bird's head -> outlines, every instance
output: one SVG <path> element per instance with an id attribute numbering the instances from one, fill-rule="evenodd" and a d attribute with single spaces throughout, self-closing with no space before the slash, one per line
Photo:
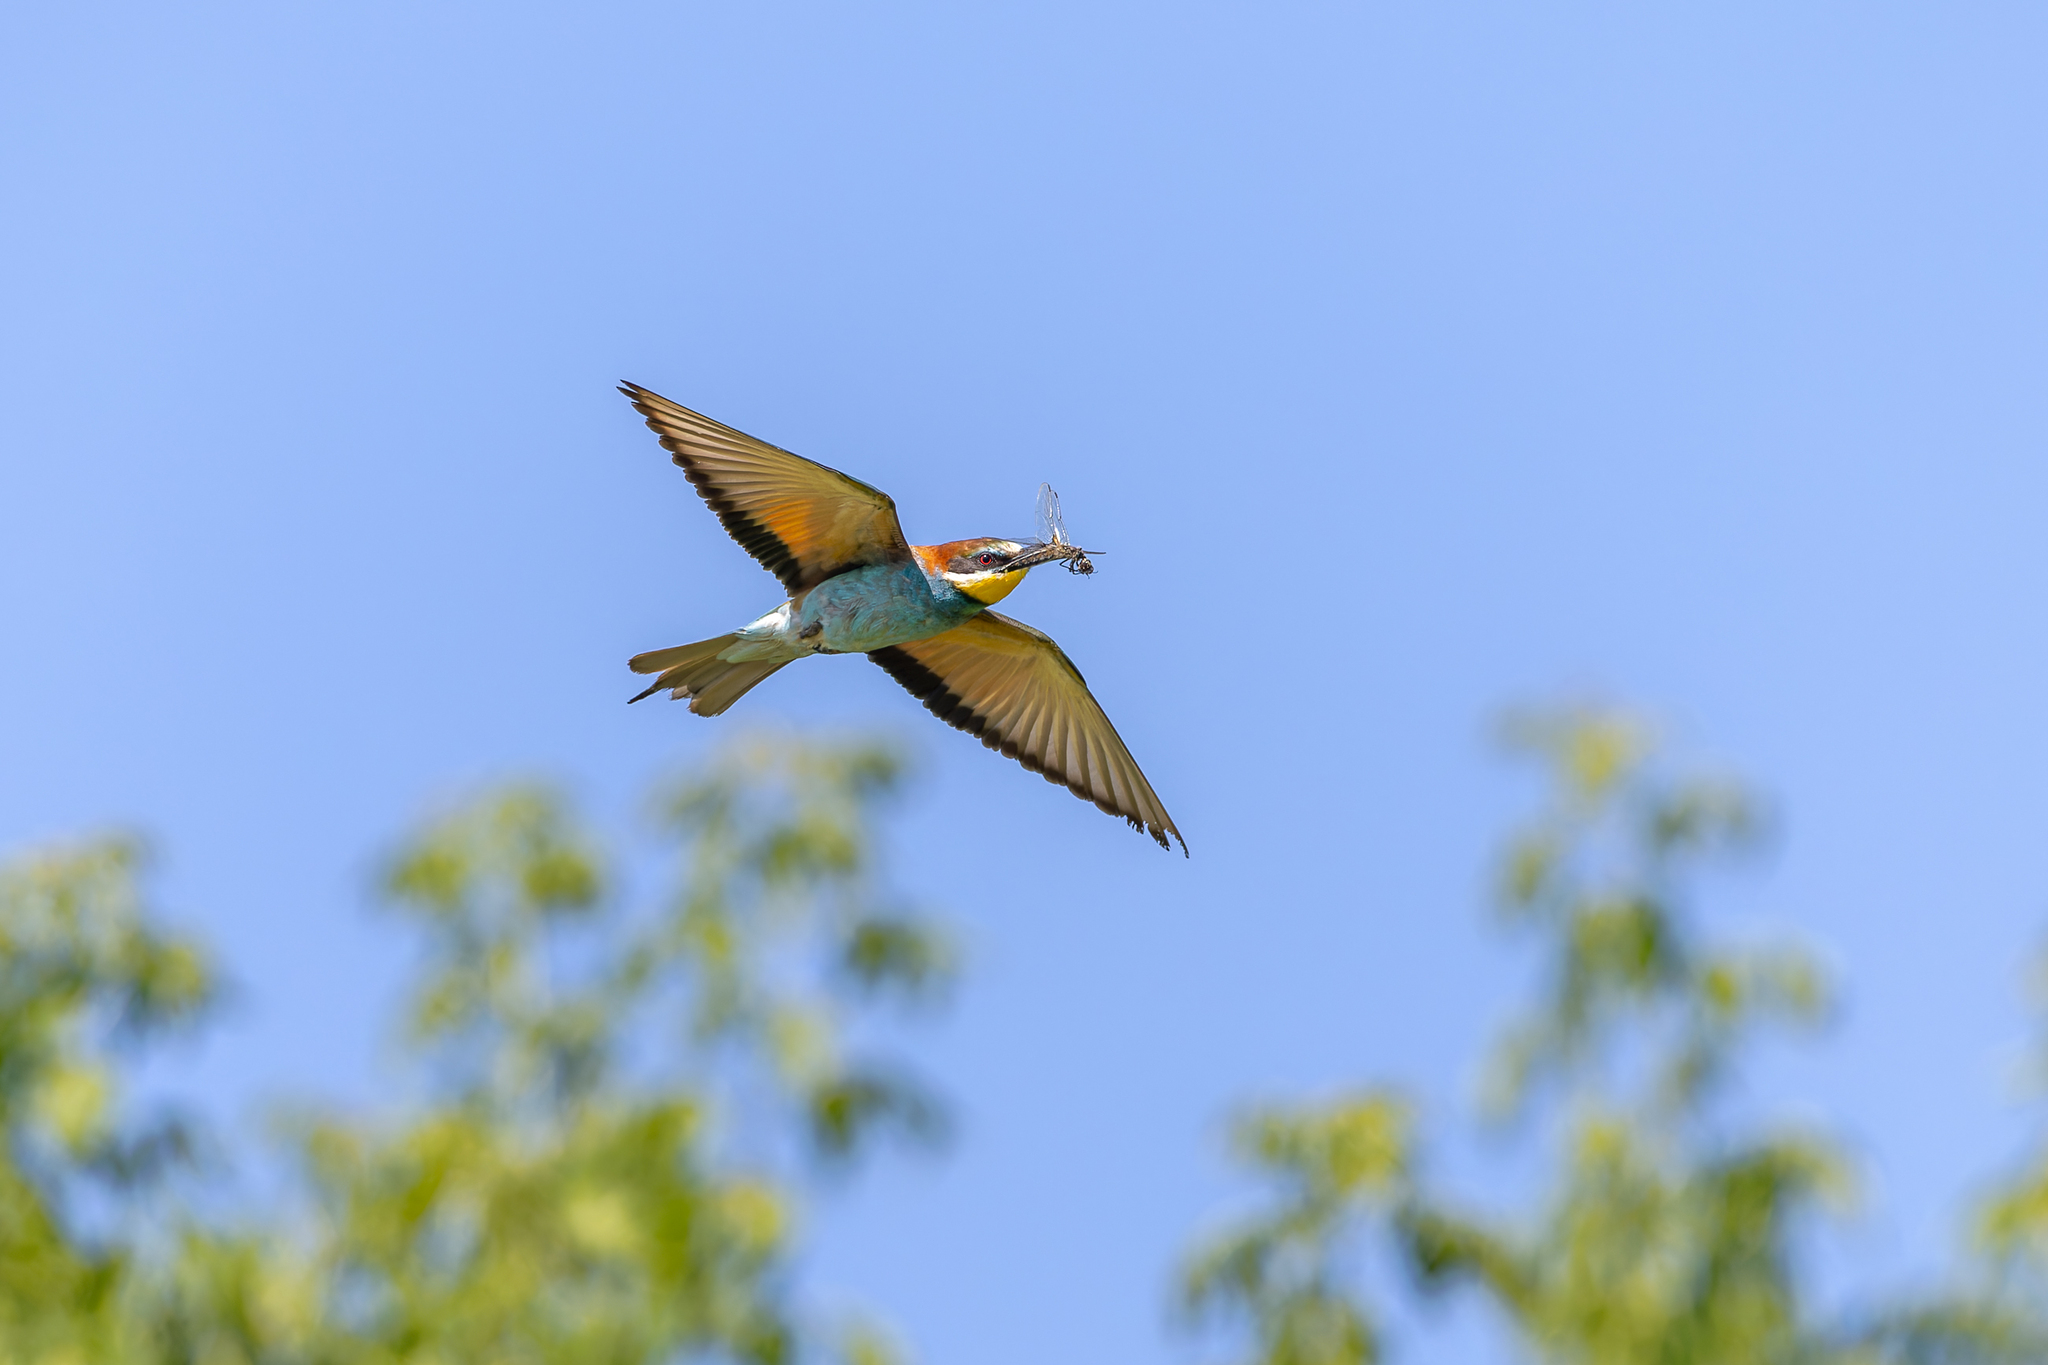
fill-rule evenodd
<path id="1" fill-rule="evenodd" d="M 938 575 L 964 594 L 985 606 L 998 602 L 1022 582 L 1032 564 L 1043 561 L 1033 555 L 1036 547 L 1016 541 L 989 538 L 963 540 L 917 549 L 928 571 Z"/>

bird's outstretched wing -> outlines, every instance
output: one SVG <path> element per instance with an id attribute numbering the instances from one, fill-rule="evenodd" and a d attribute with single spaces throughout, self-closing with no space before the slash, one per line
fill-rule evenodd
<path id="1" fill-rule="evenodd" d="M 846 570 L 860 566 L 911 560 L 910 550 L 899 525 L 894 501 L 886 494 L 836 470 L 755 439 L 629 382 L 620 387 L 735 540 L 780 579 L 792 597 Z"/>
<path id="2" fill-rule="evenodd" d="M 941 719 L 1114 815 L 1121 816 L 1169 849 L 1169 836 L 1186 842 L 1073 664 L 1052 639 L 1035 629 L 993 611 L 983 611 L 956 628 L 932 637 L 875 651 L 869 655 Z"/>

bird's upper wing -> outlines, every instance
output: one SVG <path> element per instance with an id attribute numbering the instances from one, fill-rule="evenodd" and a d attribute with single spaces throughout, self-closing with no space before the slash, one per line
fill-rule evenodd
<path id="1" fill-rule="evenodd" d="M 620 387 L 736 541 L 781 580 L 792 597 L 852 567 L 911 560 L 910 549 L 899 525 L 894 501 L 886 494 L 838 471 L 746 435 L 629 382 Z"/>
<path id="2" fill-rule="evenodd" d="M 1184 839 L 1074 665 L 1052 639 L 1037 630 L 992 611 L 983 611 L 959 626 L 932 637 L 871 652 L 870 656 L 944 721 L 981 739 L 986 744 L 1150 834 L 1161 846 L 1170 848 L 1169 837 Z"/>

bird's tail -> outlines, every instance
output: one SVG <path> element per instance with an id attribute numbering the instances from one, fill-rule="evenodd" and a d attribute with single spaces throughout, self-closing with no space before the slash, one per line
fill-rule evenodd
<path id="1" fill-rule="evenodd" d="M 659 674 L 648 688 L 629 700 L 633 703 L 664 689 L 670 690 L 675 699 L 689 699 L 691 712 L 704 716 L 719 715 L 749 690 L 781 667 L 788 660 L 729 662 L 719 656 L 737 642 L 737 635 L 729 634 L 700 642 L 639 654 L 628 662 L 634 673 Z"/>

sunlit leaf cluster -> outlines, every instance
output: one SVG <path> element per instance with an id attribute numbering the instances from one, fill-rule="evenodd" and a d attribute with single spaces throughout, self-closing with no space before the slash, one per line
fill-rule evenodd
<path id="1" fill-rule="evenodd" d="M 165 932 L 139 902 L 134 851 L 118 842 L 25 860 L 0 879 L 0 1091 L 9 1142 L 0 1199 L 0 1361 L 533 1362 L 795 1361 L 841 1338 L 848 1357 L 872 1365 L 890 1358 L 886 1339 L 865 1324 L 822 1321 L 802 1303 L 791 1274 L 808 1170 L 821 1160 L 844 1165 L 889 1131 L 927 1139 L 940 1130 L 939 1104 L 884 1047 L 879 1002 L 929 999 L 947 986 L 952 956 L 931 923 L 884 896 L 872 869 L 873 811 L 900 778 L 886 749 L 762 742 L 745 745 L 660 794 L 657 849 L 635 860 L 609 857 L 554 793 L 536 787 L 500 791 L 428 824 L 393 855 L 382 882 L 388 907 L 419 938 L 421 971 L 403 1009 L 404 1098 L 368 1115 L 298 1109 L 285 1124 L 297 1188 L 269 1214 L 156 1216 L 147 1237 L 126 1237 L 118 1220 L 95 1242 L 74 1192 L 113 1210 L 147 1203 L 134 1176 L 158 1131 L 121 1121 L 110 1049 L 193 1017 L 210 996 L 204 954 Z M 667 886 L 652 897 L 627 894 L 634 878 Z"/>
<path id="2" fill-rule="evenodd" d="M 1737 1362 L 2014 1362 L 2047 1359 L 2048 1281 L 2014 1282 L 2048 1267 L 2048 1165 L 2009 1185 L 1988 1207 L 1980 1227 L 1999 1271 L 1918 1299 L 1882 1296 L 1824 1312 L 1802 1274 L 1799 1240 L 1852 1198 L 1852 1163 L 1826 1134 L 1762 1123 L 1723 1102 L 1746 1052 L 1773 1031 L 1814 1026 L 1828 1014 L 1827 977 L 1811 954 L 1785 943 L 1728 944 L 1703 932 L 1694 897 L 1710 871 L 1752 849 L 1764 826 L 1755 797 L 1737 784 L 1671 773 L 1642 722 L 1607 711 L 1566 711 L 1517 717 L 1508 738 L 1547 775 L 1547 799 L 1507 842 L 1497 886 L 1500 918 L 1539 958 L 1535 1004 L 1510 1025 L 1487 1060 L 1478 1130 L 1532 1147 L 1543 1174 L 1522 1204 L 1493 1209 L 1431 1180 L 1429 1130 L 1394 1092 L 1379 1088 L 1332 1103 L 1267 1107 L 1240 1121 L 1236 1148 L 1264 1192 L 1256 1212 L 1199 1245 L 1182 1273 L 1183 1302 L 1195 1322 L 1249 1365 L 1363 1365 L 1388 1353 L 1374 1292 L 1484 1301 L 1531 1358 L 1564 1365 L 1733 1365 Z"/>

